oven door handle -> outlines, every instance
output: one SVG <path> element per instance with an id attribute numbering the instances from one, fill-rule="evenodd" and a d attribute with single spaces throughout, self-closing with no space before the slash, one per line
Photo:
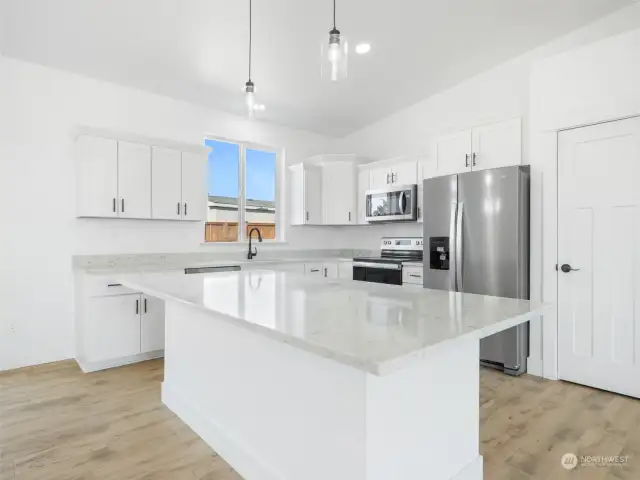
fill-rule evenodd
<path id="1" fill-rule="evenodd" d="M 353 267 L 375 268 L 379 269 L 392 270 L 401 270 L 403 265 L 399 264 L 386 263 L 364 262 L 357 261 L 353 263 Z"/>

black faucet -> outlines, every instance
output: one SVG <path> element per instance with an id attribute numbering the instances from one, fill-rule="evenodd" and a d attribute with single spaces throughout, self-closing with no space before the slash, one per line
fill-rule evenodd
<path id="1" fill-rule="evenodd" d="M 252 235 L 255 230 L 258 234 L 258 238 L 259 242 L 263 242 L 262 236 L 260 231 L 257 227 L 253 227 L 249 232 L 249 248 L 247 258 L 248 259 L 250 260 L 257 255 L 257 248 L 252 249 Z"/>

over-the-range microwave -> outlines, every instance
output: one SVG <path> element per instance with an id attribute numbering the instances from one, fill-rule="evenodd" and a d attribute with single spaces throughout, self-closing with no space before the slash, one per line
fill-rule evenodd
<path id="1" fill-rule="evenodd" d="M 365 221 L 370 222 L 417 221 L 417 185 L 396 186 L 395 185 L 384 189 L 366 191 L 366 208 Z"/>

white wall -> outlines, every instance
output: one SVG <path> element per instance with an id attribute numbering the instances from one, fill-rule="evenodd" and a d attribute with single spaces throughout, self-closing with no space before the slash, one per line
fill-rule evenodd
<path id="1" fill-rule="evenodd" d="M 523 153 L 525 164 L 530 162 L 529 112 L 530 108 L 529 95 L 532 66 L 540 59 L 584 45 L 640 26 L 640 3 L 636 3 L 558 39 L 433 96 L 348 136 L 340 141 L 340 149 L 372 158 L 383 159 L 416 154 L 430 154 L 430 146 L 435 137 L 452 132 L 513 117 L 523 117 Z M 422 236 L 422 225 L 380 225 L 369 227 L 365 235 L 356 234 L 356 227 L 340 230 L 341 242 L 360 248 L 377 248 L 380 237 L 398 235 Z M 546 102 L 545 98 L 535 98 L 538 104 Z"/>
<path id="2" fill-rule="evenodd" d="M 73 281 L 71 259 L 74 253 L 94 253 L 180 252 L 224 247 L 200 246 L 204 236 L 202 224 L 153 221 L 76 219 L 74 202 L 73 133 L 77 127 L 88 126 L 201 145 L 206 134 L 286 148 L 286 163 L 293 163 L 311 155 L 331 151 L 334 141 L 319 135 L 261 123 L 152 94 L 0 56 L 0 280 L 0 370 L 72 357 Z M 288 238 L 292 247 L 314 247 L 331 248 L 334 244 L 331 229 L 313 228 L 290 228 Z"/>

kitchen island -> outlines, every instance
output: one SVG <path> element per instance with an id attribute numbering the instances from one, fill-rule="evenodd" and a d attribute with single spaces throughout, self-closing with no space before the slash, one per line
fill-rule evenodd
<path id="1" fill-rule="evenodd" d="M 176 272 L 123 275 L 118 278 L 122 284 L 166 301 L 165 377 L 162 390 L 162 401 L 247 480 L 476 480 L 482 478 L 482 458 L 479 453 L 479 339 L 527 321 L 541 312 L 528 301 L 372 283 L 308 278 L 294 273 L 255 270 L 189 276 Z"/>

